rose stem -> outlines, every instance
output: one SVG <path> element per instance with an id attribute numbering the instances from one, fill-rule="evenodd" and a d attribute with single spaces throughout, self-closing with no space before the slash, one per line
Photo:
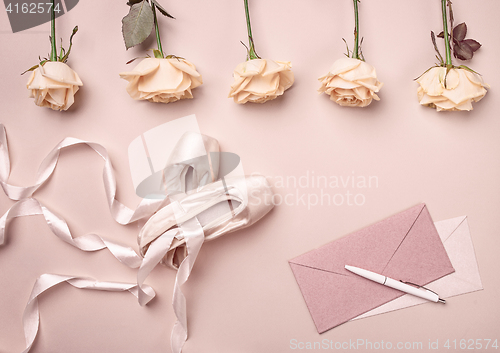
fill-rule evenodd
<path id="1" fill-rule="evenodd" d="M 446 4 L 447 0 L 441 0 L 442 6 L 443 28 L 444 39 L 445 43 L 446 57 L 446 66 L 447 68 L 451 68 L 452 66 L 451 51 L 449 37 L 448 31 L 447 10 L 447 6 Z"/>
<path id="2" fill-rule="evenodd" d="M 51 50 L 50 61 L 57 61 L 57 50 L 56 46 L 55 29 L 55 12 L 54 8 L 55 4 L 55 0 L 52 0 L 51 3 L 52 3 L 51 10 Z"/>
<path id="3" fill-rule="evenodd" d="M 161 40 L 160 36 L 158 23 L 156 13 L 156 7 L 154 3 L 153 2 L 152 7 L 153 11 L 155 28 L 157 41 L 158 48 L 163 58 L 164 56 L 164 54 L 162 49 Z"/>
<path id="4" fill-rule="evenodd" d="M 255 50 L 253 38 L 251 28 L 249 11 L 248 6 L 248 0 L 244 0 L 246 17 L 247 26 L 249 42 L 249 47 L 248 60 L 252 60 L 254 59 L 261 58 L 256 54 Z"/>
<path id="5" fill-rule="evenodd" d="M 354 45 L 354 49 L 351 57 L 356 59 L 361 60 L 359 56 L 359 29 L 358 8 L 358 1 L 360 0 L 353 0 L 354 2 L 355 21 L 354 38 L 355 42 Z"/>

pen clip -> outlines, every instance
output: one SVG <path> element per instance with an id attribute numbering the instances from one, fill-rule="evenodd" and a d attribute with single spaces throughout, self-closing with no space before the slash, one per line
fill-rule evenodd
<path id="1" fill-rule="evenodd" d="M 435 292 L 423 286 L 410 282 L 400 280 L 400 282 L 410 285 L 412 285 L 418 288 L 422 288 L 430 292 L 436 294 L 434 295 L 438 296 L 440 302 L 445 303 L 445 300 L 440 298 L 439 297 L 438 293 Z"/>

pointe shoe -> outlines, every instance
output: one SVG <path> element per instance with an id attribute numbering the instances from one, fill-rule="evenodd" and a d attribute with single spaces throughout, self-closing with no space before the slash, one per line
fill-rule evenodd
<path id="1" fill-rule="evenodd" d="M 272 189 L 265 177 L 258 175 L 241 177 L 230 177 L 200 188 L 195 192 L 185 195 L 161 209 L 150 218 L 141 230 L 138 236 L 138 241 L 141 255 L 144 256 L 151 243 L 165 232 L 192 218 L 196 217 L 202 226 L 204 234 L 204 241 L 210 241 L 231 232 L 251 226 L 267 214 L 274 206 L 272 199 L 273 194 Z M 187 255 L 187 251 L 184 238 L 174 238 L 168 251 L 160 263 L 176 269 Z"/>
<path id="2" fill-rule="evenodd" d="M 156 172 L 141 182 L 138 186 L 136 191 L 139 196 L 147 198 L 163 198 L 181 193 L 185 193 L 189 189 L 195 189 L 213 182 L 219 179 L 219 169 L 220 149 L 218 141 L 211 137 L 195 132 L 185 132 L 177 142 L 171 153 L 164 169 Z M 186 184 L 186 175 L 191 168 L 192 170 L 192 176 L 189 188 Z"/>

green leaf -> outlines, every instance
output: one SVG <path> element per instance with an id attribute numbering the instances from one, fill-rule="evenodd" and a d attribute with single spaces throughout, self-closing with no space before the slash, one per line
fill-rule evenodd
<path id="1" fill-rule="evenodd" d="M 159 4 L 157 0 L 151 0 L 151 1 L 156 7 L 163 15 L 172 19 L 176 19 L 171 15 Z"/>
<path id="2" fill-rule="evenodd" d="M 61 43 L 60 47 L 61 47 L 59 58 L 62 58 L 65 54 L 65 49 L 63 48 L 62 39 L 61 37 Z"/>
<path id="3" fill-rule="evenodd" d="M 33 66 L 21 74 L 22 75 L 26 73 L 26 72 L 33 71 L 37 68 L 38 68 L 39 65 L 43 66 L 48 60 L 44 60 L 42 61 L 38 64 Z"/>
<path id="4" fill-rule="evenodd" d="M 132 47 L 143 42 L 151 33 L 154 27 L 154 19 L 152 9 L 147 0 L 142 0 L 144 1 L 132 5 L 130 9 L 129 14 L 122 19 L 122 32 L 127 50 Z"/>
<path id="5" fill-rule="evenodd" d="M 159 50 L 155 49 L 153 49 L 154 57 L 156 58 L 163 59 L 163 55 L 162 54 Z"/>

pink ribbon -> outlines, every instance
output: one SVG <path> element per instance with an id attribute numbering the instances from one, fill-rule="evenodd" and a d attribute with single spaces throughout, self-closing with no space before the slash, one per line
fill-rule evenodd
<path id="1" fill-rule="evenodd" d="M 59 284 L 65 282 L 79 289 L 87 289 L 118 292 L 119 291 L 128 291 L 138 298 L 138 285 L 134 284 L 111 282 L 100 282 L 93 279 L 79 277 L 50 274 L 42 274 L 36 281 L 29 299 L 24 311 L 23 318 L 23 324 L 26 342 L 26 347 L 23 353 L 29 352 L 32 347 L 38 331 L 39 321 L 38 296 L 50 288 Z M 142 290 L 146 292 L 151 299 L 155 296 L 154 290 L 148 286 L 144 286 Z"/>

